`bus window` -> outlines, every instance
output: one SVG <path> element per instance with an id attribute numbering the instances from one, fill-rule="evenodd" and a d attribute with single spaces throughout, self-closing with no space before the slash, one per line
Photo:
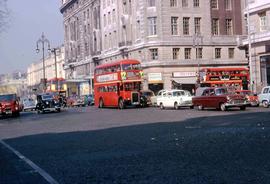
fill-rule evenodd
<path id="1" fill-rule="evenodd" d="M 132 64 L 132 69 L 136 70 L 140 70 L 141 69 L 141 65 L 139 64 Z"/>
<path id="2" fill-rule="evenodd" d="M 133 69 L 132 68 L 132 65 L 130 64 L 123 64 L 122 67 L 124 71 L 129 70 Z"/>

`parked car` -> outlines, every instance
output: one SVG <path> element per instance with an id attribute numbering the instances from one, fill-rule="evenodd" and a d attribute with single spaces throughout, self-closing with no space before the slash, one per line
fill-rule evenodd
<path id="1" fill-rule="evenodd" d="M 250 105 L 251 106 L 253 106 L 258 107 L 260 103 L 258 98 L 257 94 L 252 93 L 250 90 L 236 90 L 236 92 L 235 90 L 236 94 L 240 94 L 245 96 L 247 98 L 248 102 Z"/>
<path id="2" fill-rule="evenodd" d="M 5 95 L 0 95 L 0 114 L 4 116 L 6 115 L 19 116 L 20 114 L 21 108 L 20 101 L 16 94 L 3 94 Z"/>
<path id="3" fill-rule="evenodd" d="M 217 87 L 219 88 L 205 87 L 203 88 L 198 88 L 196 91 L 196 96 L 192 98 L 192 103 L 193 101 L 194 106 L 197 106 L 199 110 L 203 110 L 205 108 L 212 108 L 221 109 L 219 110 L 225 111 L 229 108 L 235 107 L 239 107 L 242 111 L 246 109 L 246 105 L 248 105 L 248 102 L 244 95 L 240 95 L 233 93 L 229 93 L 227 89 L 228 88 Z"/>
<path id="4" fill-rule="evenodd" d="M 259 102 L 260 103 L 264 106 L 262 107 L 268 108 L 270 103 L 270 86 L 267 86 L 263 88 L 261 92 L 258 96 Z"/>
<path id="5" fill-rule="evenodd" d="M 146 106 L 149 106 L 154 104 L 153 99 L 155 98 L 153 98 L 155 95 L 153 91 L 149 90 L 142 90 L 141 92 L 141 96 L 144 96 L 146 99 Z"/>
<path id="6" fill-rule="evenodd" d="M 59 102 L 56 98 L 55 100 L 53 94 L 49 93 L 45 93 L 37 95 L 37 102 L 36 107 L 37 113 L 40 113 L 43 112 L 41 113 L 53 111 L 59 112 L 61 111 L 61 107 Z"/>
<path id="7" fill-rule="evenodd" d="M 158 105 L 161 109 L 173 107 L 174 109 L 178 109 L 180 107 L 188 107 L 193 108 L 192 99 L 192 97 L 189 92 L 188 94 L 187 91 L 181 90 L 166 90 L 165 92 L 164 90 L 160 96 L 157 96 L 157 103 Z"/>
<path id="8" fill-rule="evenodd" d="M 23 111 L 34 111 L 36 108 L 36 104 L 35 100 L 34 100 L 31 98 L 25 98 L 21 100 L 23 105 Z"/>
<path id="9" fill-rule="evenodd" d="M 78 96 L 74 96 L 72 97 L 68 97 L 67 100 L 67 106 L 70 107 L 76 107 L 83 106 L 85 105 L 85 101 L 83 96 L 79 97 Z"/>

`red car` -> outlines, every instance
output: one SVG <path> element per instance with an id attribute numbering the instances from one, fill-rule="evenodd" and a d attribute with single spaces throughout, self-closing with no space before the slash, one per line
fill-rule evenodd
<path id="1" fill-rule="evenodd" d="M 249 90 L 236 90 L 236 94 L 244 95 L 247 99 L 251 107 L 252 106 L 258 107 L 260 103 L 259 102 L 258 96 L 255 94 L 254 94 Z"/>
<path id="2" fill-rule="evenodd" d="M 19 101 L 19 99 L 16 94 L 6 94 L 4 95 L 0 95 L 0 114 L 3 115 L 7 115 L 18 116 L 20 115 L 21 107 Z"/>
<path id="3" fill-rule="evenodd" d="M 196 96 L 192 98 L 193 105 L 198 107 L 199 110 L 203 110 L 205 108 L 215 108 L 224 111 L 228 110 L 228 108 L 237 107 L 238 107 L 242 110 L 245 110 L 248 103 L 246 98 L 242 95 L 233 94 L 228 92 L 227 88 L 221 88 L 223 87 L 217 88 L 210 87 L 207 87 L 203 88 L 198 88 L 196 91 Z"/>

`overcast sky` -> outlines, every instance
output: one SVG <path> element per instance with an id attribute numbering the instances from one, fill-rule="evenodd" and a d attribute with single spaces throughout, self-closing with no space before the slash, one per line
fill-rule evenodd
<path id="1" fill-rule="evenodd" d="M 43 31 L 48 40 L 50 41 L 52 47 L 57 47 L 63 43 L 63 19 L 62 15 L 59 10 L 60 6 L 60 0 L 8 0 L 8 7 L 10 10 L 10 19 L 8 27 L 5 32 L 0 33 L 0 74 L 14 72 L 12 71 L 21 70 L 26 71 L 28 65 L 34 62 L 38 61 L 43 57 L 41 52 L 37 54 L 35 51 L 36 47 L 36 42 L 41 36 Z"/>

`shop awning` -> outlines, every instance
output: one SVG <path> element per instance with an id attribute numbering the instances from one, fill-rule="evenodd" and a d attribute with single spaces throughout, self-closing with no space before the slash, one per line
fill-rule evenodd
<path id="1" fill-rule="evenodd" d="M 196 84 L 196 82 L 197 78 L 195 77 L 190 77 L 186 78 L 173 78 L 171 79 L 177 83 L 182 84 Z"/>

